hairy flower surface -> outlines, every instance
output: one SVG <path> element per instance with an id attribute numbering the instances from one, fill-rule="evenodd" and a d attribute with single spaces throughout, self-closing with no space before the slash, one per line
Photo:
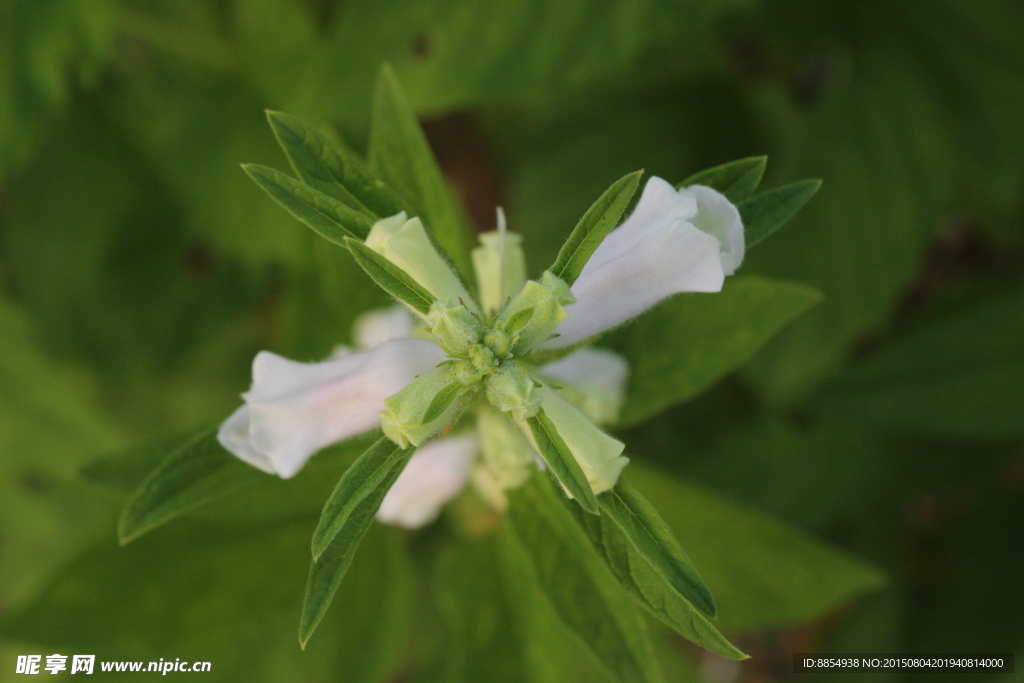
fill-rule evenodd
<path id="1" fill-rule="evenodd" d="M 364 242 L 434 298 L 428 309 L 400 308 L 367 312 L 356 321 L 353 337 L 360 348 L 319 363 L 297 363 L 263 351 L 254 360 L 252 389 L 243 396 L 245 403 L 221 427 L 218 438 L 227 450 L 254 466 L 285 478 L 295 475 L 316 450 L 378 427 L 398 446 L 417 449 L 385 497 L 377 514 L 383 522 L 416 528 L 434 519 L 444 504 L 469 485 L 498 511 L 507 504 L 503 492 L 522 484 L 535 464 L 548 465 L 569 495 L 612 489 L 627 461 L 623 444 L 597 426 L 614 423 L 625 398 L 629 367 L 624 359 L 605 349 L 579 348 L 550 363 L 539 362 L 543 355 L 580 344 L 636 316 L 673 293 L 718 291 L 743 260 L 743 226 L 735 206 L 712 188 L 695 186 L 678 191 L 660 178 L 650 178 L 633 213 L 601 242 L 571 286 L 548 270 L 537 280 L 527 281 L 520 236 L 505 231 L 504 217 L 499 211 L 499 230 L 483 235 L 473 257 L 480 300 L 476 300 L 416 219 L 400 214 L 378 221 Z"/>

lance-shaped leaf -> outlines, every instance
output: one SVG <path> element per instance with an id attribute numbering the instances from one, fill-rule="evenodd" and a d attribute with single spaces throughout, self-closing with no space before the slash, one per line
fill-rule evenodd
<path id="1" fill-rule="evenodd" d="M 742 159 L 730 162 L 695 173 L 676 185 L 677 189 L 688 187 L 692 185 L 703 185 L 717 190 L 733 203 L 737 203 L 746 199 L 757 189 L 763 176 L 767 162 L 767 156 L 759 156 Z"/>
<path id="2" fill-rule="evenodd" d="M 630 481 L 654 505 L 699 567 L 703 578 L 714 593 L 719 609 L 718 625 L 724 630 L 740 632 L 784 629 L 832 614 L 843 605 L 879 589 L 885 584 L 885 577 L 877 568 L 771 516 L 682 480 L 662 470 L 635 461 L 630 466 Z M 802 451 L 797 443 L 787 441 L 784 453 L 793 458 L 820 453 L 820 442 L 807 443 Z M 757 447 L 778 450 L 781 445 L 765 432 L 757 432 Z M 839 437 L 848 439 L 859 427 L 852 426 Z M 852 448 L 863 448 L 862 442 Z"/>
<path id="3" fill-rule="evenodd" d="M 718 655 L 732 659 L 745 659 L 745 655 L 729 642 L 712 623 L 715 607 L 710 593 L 666 524 L 651 504 L 621 478 L 615 488 L 599 496 L 603 514 L 599 517 L 584 514 L 566 505 L 619 582 L 639 603 L 658 619 L 691 641 Z"/>
<path id="4" fill-rule="evenodd" d="M 122 545 L 179 516 L 212 501 L 233 493 L 267 475 L 248 465 L 225 450 L 216 439 L 216 426 L 205 429 L 179 445 L 146 478 L 126 503 L 119 520 L 118 535 Z"/>
<path id="5" fill-rule="evenodd" d="M 347 236 L 342 243 L 349 248 L 358 264 L 366 271 L 375 282 L 391 295 L 425 315 L 429 312 L 431 306 L 435 300 L 434 296 L 400 268 L 359 240 Z"/>
<path id="6" fill-rule="evenodd" d="M 191 429 L 184 432 L 159 437 L 113 454 L 109 454 L 85 465 L 79 471 L 79 476 L 84 480 L 111 490 L 130 495 L 134 493 L 156 467 L 172 453 L 193 440 L 198 434 L 206 432 L 210 427 L 204 426 L 201 430 Z"/>
<path id="7" fill-rule="evenodd" d="M 710 617 L 715 617 L 716 609 L 712 595 L 666 524 L 653 506 L 624 479 L 620 478 L 615 487 L 598 498 L 601 508 L 620 529 L 640 555 L 674 588 L 692 604 Z"/>
<path id="8" fill-rule="evenodd" d="M 749 249 L 765 239 L 791 220 L 818 191 L 821 185 L 821 180 L 810 179 L 795 182 L 775 189 L 757 194 L 739 203 L 738 207 L 745 227 L 746 245 Z"/>
<path id="9" fill-rule="evenodd" d="M 646 683 L 662 680 L 647 637 L 645 624 L 628 597 L 619 587 L 581 528 L 559 500 L 559 496 L 543 474 L 534 472 L 530 481 L 510 493 L 509 518 L 517 540 L 517 551 L 528 554 L 535 578 L 562 622 L 580 636 L 583 642 L 602 664 L 622 683 Z"/>
<path id="10" fill-rule="evenodd" d="M 508 546 L 519 545 L 507 523 L 501 523 L 495 531 L 480 538 L 467 538 L 460 534 L 448 534 L 440 538 L 432 572 L 434 595 L 439 609 L 440 623 L 431 623 L 432 650 L 443 657 L 444 673 L 437 679 L 454 683 L 529 681 L 533 683 L 559 683 L 571 679 L 567 670 L 566 634 L 547 604 L 547 600 L 537 583 L 528 579 L 532 570 L 529 559 L 520 548 L 517 552 Z"/>
<path id="11" fill-rule="evenodd" d="M 674 298 L 644 315 L 633 324 L 613 333 L 608 340 L 609 346 L 626 357 L 630 365 L 630 376 L 627 402 L 622 411 L 619 426 L 638 424 L 670 406 L 698 395 L 724 376 L 742 366 L 780 330 L 821 300 L 820 292 L 805 285 L 751 276 L 735 276 L 727 279 L 721 293 Z"/>
<path id="12" fill-rule="evenodd" d="M 459 207 L 443 175 L 413 110 L 406 99 L 392 68 L 386 64 L 381 70 L 376 83 L 369 146 L 369 162 L 371 170 L 410 200 L 415 210 L 411 215 L 419 215 L 438 243 L 451 258 L 460 274 L 467 279 L 473 276 L 470 255 L 470 235 Z"/>
<path id="13" fill-rule="evenodd" d="M 557 479 L 575 499 L 583 509 L 592 514 L 599 514 L 598 503 L 590 483 L 575 457 L 544 410 L 540 409 L 536 416 L 526 419 L 541 456 Z"/>
<path id="14" fill-rule="evenodd" d="M 366 238 L 375 221 L 365 213 L 354 209 L 335 199 L 272 168 L 255 164 L 247 164 L 242 167 L 250 177 L 276 201 L 298 219 L 326 239 L 337 244 L 343 244 L 344 237 Z"/>
<path id="15" fill-rule="evenodd" d="M 579 276 L 587 262 L 604 239 L 618 223 L 635 192 L 643 173 L 641 170 L 627 175 L 612 184 L 585 213 L 561 248 L 550 271 L 571 286 Z"/>
<path id="16" fill-rule="evenodd" d="M 317 526 L 313 534 L 311 546 L 313 559 L 318 559 L 364 498 L 373 493 L 391 471 L 405 462 L 411 453 L 411 449 L 403 449 L 386 437 L 381 437 L 360 456 L 346 471 L 325 503 Z"/>
<path id="17" fill-rule="evenodd" d="M 400 474 L 416 448 L 401 449 L 394 445 L 395 450 L 387 459 L 390 465 L 373 487 L 367 486 L 363 496 L 352 505 L 327 545 L 311 563 L 300 619 L 299 636 L 300 645 L 304 648 L 325 614 L 346 572 L 351 564 L 360 543 L 370 526 L 387 492 Z M 369 450 L 374 451 L 386 439 L 382 439 Z M 333 493 L 328 503 L 336 497 Z"/>
<path id="18" fill-rule="evenodd" d="M 412 212 L 409 202 L 395 190 L 371 172 L 361 159 L 343 146 L 337 144 L 311 125 L 295 117 L 279 112 L 267 110 L 267 117 L 278 141 L 299 177 L 308 185 L 366 214 L 373 220 L 394 215 L 402 211 Z"/>

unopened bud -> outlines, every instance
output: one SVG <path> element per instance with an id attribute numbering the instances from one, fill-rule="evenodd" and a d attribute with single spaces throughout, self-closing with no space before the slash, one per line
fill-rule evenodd
<path id="1" fill-rule="evenodd" d="M 603 432 L 581 411 L 549 387 L 544 386 L 536 390 L 543 410 L 577 461 L 588 480 L 594 493 L 598 494 L 613 488 L 622 470 L 628 462 L 628 458 L 621 455 L 625 445 Z M 522 425 L 528 438 L 532 439 L 529 429 Z"/>
<path id="2" fill-rule="evenodd" d="M 427 235 L 419 218 L 407 219 L 406 214 L 402 212 L 393 216 L 378 221 L 371 230 L 366 240 L 366 245 L 392 262 L 438 299 L 462 299 L 470 310 L 478 313 L 475 303 L 450 265 L 439 253 Z"/>
<path id="3" fill-rule="evenodd" d="M 472 256 L 478 284 L 481 304 L 488 315 L 495 313 L 505 302 L 508 298 L 520 290 L 526 280 L 525 269 L 525 259 L 521 245 L 522 239 L 519 234 L 507 232 L 502 236 L 501 231 L 492 231 L 479 234 L 481 245 L 473 250 Z M 502 247 L 504 251 L 504 263 L 502 263 Z"/>
<path id="4" fill-rule="evenodd" d="M 475 396 L 475 391 L 468 391 L 458 380 L 458 363 L 446 362 L 436 369 L 418 377 L 398 392 L 384 401 L 385 410 L 380 412 L 381 425 L 386 436 L 401 447 L 419 446 L 436 433 L 453 422 Z"/>
<path id="5" fill-rule="evenodd" d="M 548 271 L 543 274 L 540 282 L 528 281 L 516 296 L 501 313 L 497 325 L 512 337 L 513 353 L 520 354 L 547 340 L 561 321 L 567 317 L 565 306 L 575 301 L 568 285 Z"/>
<path id="6" fill-rule="evenodd" d="M 470 347 L 478 341 L 483 333 L 483 326 L 477 318 L 463 303 L 450 299 L 434 301 L 427 316 L 427 322 L 435 339 L 451 358 L 464 358 L 468 357 Z"/>
<path id="7" fill-rule="evenodd" d="M 490 404 L 500 411 L 511 414 L 513 419 L 522 420 L 536 415 L 540 405 L 539 399 L 535 394 L 535 381 L 531 373 L 519 363 L 512 361 L 506 361 L 486 380 L 486 397 Z"/>

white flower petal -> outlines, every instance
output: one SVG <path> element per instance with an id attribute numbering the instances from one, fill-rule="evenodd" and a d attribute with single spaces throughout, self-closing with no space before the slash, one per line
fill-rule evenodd
<path id="1" fill-rule="evenodd" d="M 249 435 L 250 425 L 248 405 L 242 405 L 226 420 L 221 425 L 217 435 L 220 443 L 229 451 L 244 461 L 269 474 L 276 474 L 273 464 L 268 456 L 255 450 L 252 446 Z"/>
<path id="2" fill-rule="evenodd" d="M 353 325 L 353 338 L 357 346 L 362 349 L 370 349 L 379 346 L 385 342 L 410 336 L 413 330 L 414 322 L 412 317 L 408 310 L 400 306 L 376 309 L 365 312 L 357 317 Z"/>
<path id="3" fill-rule="evenodd" d="M 700 185 L 692 185 L 682 192 L 689 192 L 696 198 L 698 211 L 696 216 L 689 221 L 703 232 L 710 234 L 718 239 L 721 245 L 721 257 L 724 274 L 728 276 L 733 274 L 743 261 L 745 249 L 745 239 L 744 228 L 738 208 L 723 195 L 712 188 Z"/>
<path id="4" fill-rule="evenodd" d="M 584 348 L 541 368 L 543 374 L 563 381 L 571 386 L 579 396 L 579 405 L 589 417 L 598 423 L 614 422 L 618 417 L 619 412 L 624 401 L 629 369 L 627 361 L 617 354 L 607 349 L 591 348 Z"/>
<path id="5" fill-rule="evenodd" d="M 685 220 L 679 219 L 666 225 L 650 225 L 634 228 L 628 239 L 617 240 L 618 248 L 614 254 L 604 253 L 598 265 L 587 264 L 571 290 L 578 301 L 565 307 L 569 316 L 555 330 L 560 336 L 544 344 L 541 348 L 558 348 L 575 344 L 603 331 L 613 328 L 638 315 L 672 294 L 683 292 L 716 292 L 721 290 L 724 278 L 717 239 L 701 231 Z"/>
<path id="6" fill-rule="evenodd" d="M 244 396 L 249 429 L 246 439 L 240 410 L 223 424 L 218 436 L 223 446 L 242 459 L 264 469 L 260 462 L 272 464 L 270 470 L 285 478 L 293 476 L 315 452 L 330 444 L 379 426 L 378 414 L 384 407 L 384 400 L 444 359 L 444 353 L 436 344 L 420 339 L 400 339 L 387 342 L 372 350 L 351 353 L 340 358 L 319 363 L 298 363 L 267 352 L 258 353 L 253 364 L 253 387 Z"/>
<path id="7" fill-rule="evenodd" d="M 474 433 L 444 439 L 439 439 L 417 450 L 386 495 L 377 514 L 379 521 L 409 528 L 417 528 L 435 519 L 444 504 L 460 492 L 468 480 L 480 446 Z"/>
<path id="8" fill-rule="evenodd" d="M 560 336 L 544 344 L 541 348 L 558 348 L 572 345 L 629 320 L 666 297 L 679 292 L 720 292 L 727 269 L 731 272 L 743 259 L 742 225 L 734 206 L 715 191 L 699 186 L 678 192 L 663 179 L 651 177 L 634 212 L 599 245 L 571 289 L 578 302 L 566 307 L 568 317 L 556 330 Z M 699 221 L 708 231 L 701 230 L 693 221 Z"/>

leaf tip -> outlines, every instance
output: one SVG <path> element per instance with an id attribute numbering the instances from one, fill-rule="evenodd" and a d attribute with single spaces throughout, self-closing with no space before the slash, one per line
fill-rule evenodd
<path id="1" fill-rule="evenodd" d="M 124 547 L 139 537 L 144 531 L 126 521 L 123 516 L 118 522 L 117 531 L 117 538 L 119 547 Z"/>
<path id="2" fill-rule="evenodd" d="M 313 562 L 317 562 L 329 543 L 323 543 L 323 538 L 318 529 L 314 533 L 311 543 L 311 554 Z"/>
<path id="3" fill-rule="evenodd" d="M 584 492 L 590 494 L 581 499 L 577 497 L 577 501 L 582 508 L 585 511 L 596 516 L 600 516 L 600 508 L 594 495 L 592 492 Z"/>
<path id="4" fill-rule="evenodd" d="M 392 79 L 397 81 L 397 76 L 395 72 L 394 68 L 391 62 L 386 60 L 381 65 L 379 72 L 380 77 Z"/>

